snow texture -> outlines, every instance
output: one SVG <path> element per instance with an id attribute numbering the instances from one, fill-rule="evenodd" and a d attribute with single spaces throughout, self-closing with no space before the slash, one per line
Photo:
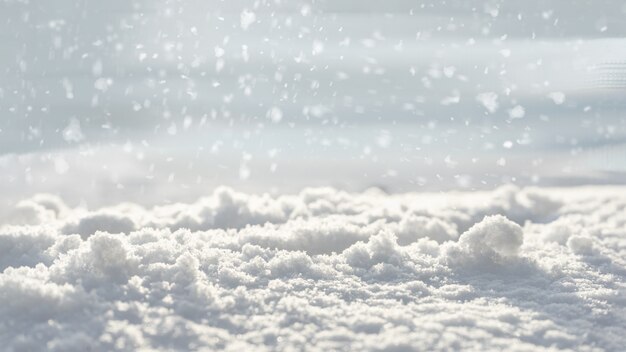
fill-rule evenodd
<path id="1" fill-rule="evenodd" d="M 626 345 L 626 193 L 623 188 L 572 189 L 568 190 L 524 189 L 508 186 L 491 192 L 389 195 L 375 189 L 356 194 L 329 189 L 307 189 L 294 196 L 246 195 L 223 187 L 192 204 L 172 204 L 149 209 L 130 203 L 94 210 L 71 207 L 52 195 L 38 195 L 17 204 L 0 223 L 0 344 L 9 351 L 170 350 L 380 350 L 391 351 L 432 350 L 540 350 L 619 351 Z"/>

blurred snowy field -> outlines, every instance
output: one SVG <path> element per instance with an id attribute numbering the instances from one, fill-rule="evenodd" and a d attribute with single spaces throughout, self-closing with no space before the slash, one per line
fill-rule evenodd
<path id="1" fill-rule="evenodd" d="M 492 189 L 502 184 L 562 186 L 584 184 L 624 183 L 626 131 L 623 64 L 626 56 L 624 5 L 618 1 L 529 1 L 522 3 L 494 1 L 461 1 L 429 2 L 398 0 L 381 3 L 374 1 L 73 1 L 42 2 L 3 0 L 0 4 L 0 190 L 4 207 L 38 192 L 56 193 L 75 206 L 82 202 L 95 206 L 131 200 L 145 205 L 194 200 L 197 194 L 224 184 L 247 192 L 296 192 L 308 186 L 328 186 L 359 192 L 374 185 L 393 192 L 463 189 Z"/>
<path id="2" fill-rule="evenodd" d="M 626 343 L 626 188 L 598 187 L 567 189 L 521 189 L 509 185 L 492 192 L 411 193 L 389 196 L 375 189 L 360 193 L 348 193 L 328 188 L 307 189 L 297 194 L 274 197 L 249 195 L 222 188 L 196 202 L 146 208 L 129 203 L 98 209 L 70 208 L 55 196 L 39 195 L 19 203 L 0 227 L 0 338 L 4 349 L 11 351 L 164 350 L 371 350 L 404 351 L 420 350 L 621 351 Z"/>
<path id="3" fill-rule="evenodd" d="M 173 350 L 533 350 L 620 351 L 626 344 L 626 23 L 624 1 L 372 0 L 195 0 L 69 1 L 0 0 L 0 346 L 8 351 Z"/>

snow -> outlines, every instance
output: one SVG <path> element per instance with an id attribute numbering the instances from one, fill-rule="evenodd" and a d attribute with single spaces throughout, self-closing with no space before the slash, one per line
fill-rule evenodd
<path id="1" fill-rule="evenodd" d="M 194 202 L 147 207 L 126 203 L 91 210 L 67 205 L 58 197 L 41 194 L 19 202 L 0 221 L 0 328 L 0 341 L 6 350 L 239 350 L 503 350 L 620 350 L 626 343 L 626 212 L 626 189 L 618 187 L 594 187 L 563 189 L 505 187 L 489 192 L 408 193 L 390 194 L 374 189 L 354 194 L 329 188 L 304 189 L 301 193 L 272 196 L 239 193 L 229 188 L 220 188 Z"/>
<path id="2" fill-rule="evenodd" d="M 79 142 L 85 138 L 81 130 L 80 123 L 76 118 L 73 118 L 68 125 L 63 131 L 63 137 L 66 142 Z"/>
<path id="3" fill-rule="evenodd" d="M 516 105 L 516 106 L 509 110 L 509 117 L 513 119 L 516 118 L 523 118 L 525 115 L 525 110 L 522 106 L 518 105 Z"/>
<path id="4" fill-rule="evenodd" d="M 623 93 L 626 50 L 626 7 L 619 2 L 525 1 L 324 1 L 122 0 L 77 2 L 8 0 L 0 6 L 0 83 L 0 350 L 17 351 L 367 350 L 372 351 L 541 350 L 622 351 L 626 345 L 626 186 L 626 97 Z"/>
<path id="5" fill-rule="evenodd" d="M 241 14 L 240 20 L 241 28 L 244 30 L 246 30 L 256 21 L 256 17 L 255 13 L 250 11 L 246 9 L 245 8 Z"/>
<path id="6" fill-rule="evenodd" d="M 548 94 L 548 96 L 551 100 L 552 99 L 555 104 L 560 105 L 564 103 L 565 101 L 565 94 L 562 92 L 552 92 Z"/>
<path id="7" fill-rule="evenodd" d="M 481 93 L 476 96 L 476 100 L 482 104 L 486 110 L 490 113 L 495 113 L 499 106 L 497 99 L 498 99 L 498 95 L 496 93 L 492 92 L 483 92 L 485 93 Z"/>

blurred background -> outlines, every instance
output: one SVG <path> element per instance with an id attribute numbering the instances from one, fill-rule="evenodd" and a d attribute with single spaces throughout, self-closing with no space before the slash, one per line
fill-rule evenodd
<path id="1" fill-rule="evenodd" d="M 97 206 L 125 201 L 148 205 L 196 199 L 221 184 L 247 192 L 291 193 L 309 186 L 331 186 L 356 192 L 374 186 L 389 192 L 490 189 L 503 184 L 554 186 L 626 183 L 626 142 L 626 2 L 589 0 L 467 1 L 362 0 L 290 1 L 145 0 L 73 1 L 0 0 L 0 208 L 40 191 L 60 195 L 70 203 Z"/>

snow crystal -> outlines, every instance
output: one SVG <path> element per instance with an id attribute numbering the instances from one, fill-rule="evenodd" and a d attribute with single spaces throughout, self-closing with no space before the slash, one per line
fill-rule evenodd
<path id="1" fill-rule="evenodd" d="M 476 100 L 482 104 L 488 112 L 493 113 L 498 109 L 499 105 L 497 99 L 498 99 L 498 95 L 496 93 L 492 92 L 484 92 L 486 93 L 481 93 L 476 96 Z"/>
<path id="2" fill-rule="evenodd" d="M 267 115 L 270 119 L 272 122 L 277 123 L 281 121 L 283 117 L 283 114 L 281 109 L 277 107 L 272 107 L 267 113 Z"/>
<path id="3" fill-rule="evenodd" d="M 63 139 L 67 142 L 79 142 L 83 140 L 84 136 L 81 129 L 80 122 L 76 118 L 72 118 L 67 126 L 63 131 Z"/>
<path id="4" fill-rule="evenodd" d="M 518 105 L 516 105 L 516 106 L 509 110 L 509 117 L 513 119 L 519 118 L 523 118 L 525 115 L 525 110 L 522 106 Z"/>
<path id="5" fill-rule="evenodd" d="M 565 94 L 562 92 L 552 92 L 548 94 L 548 96 L 551 100 L 552 99 L 555 104 L 560 105 L 564 103 L 565 99 Z"/>
<path id="6" fill-rule="evenodd" d="M 246 30 L 256 21 L 256 17 L 255 13 L 246 9 L 244 9 L 240 16 L 240 23 L 242 30 Z"/>

